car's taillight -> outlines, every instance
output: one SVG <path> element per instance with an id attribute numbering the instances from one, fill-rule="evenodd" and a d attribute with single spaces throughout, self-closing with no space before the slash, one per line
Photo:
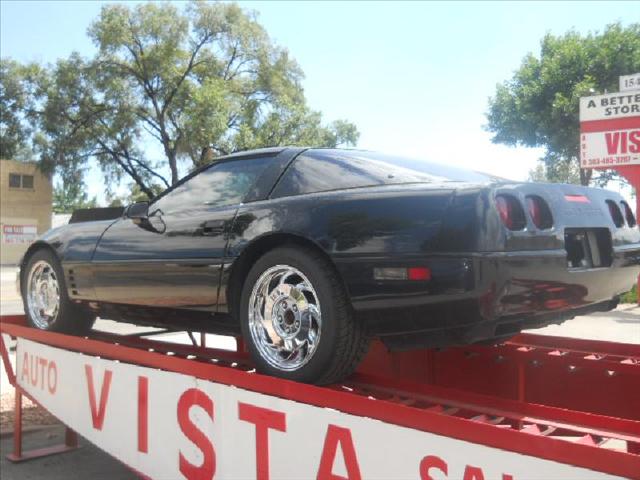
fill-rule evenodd
<path id="1" fill-rule="evenodd" d="M 553 218 L 547 202 L 538 196 L 528 196 L 526 199 L 528 212 L 535 226 L 539 229 L 550 229 L 553 225 Z"/>
<path id="2" fill-rule="evenodd" d="M 629 227 L 633 227 L 637 225 L 636 219 L 630 207 L 626 201 L 621 201 L 621 204 L 623 208 L 627 224 Z"/>
<path id="3" fill-rule="evenodd" d="M 606 202 L 608 206 L 610 214 L 614 223 L 617 228 L 624 226 L 624 219 L 620 210 L 619 206 L 615 202 L 611 200 L 607 200 Z"/>
<path id="4" fill-rule="evenodd" d="M 502 195 L 497 195 L 495 200 L 497 209 L 502 222 L 509 230 L 522 230 L 526 224 L 524 213 L 519 201 L 514 196 L 501 194 Z"/>

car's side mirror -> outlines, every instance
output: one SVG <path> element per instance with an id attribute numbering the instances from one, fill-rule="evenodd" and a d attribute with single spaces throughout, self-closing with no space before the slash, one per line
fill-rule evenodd
<path id="1" fill-rule="evenodd" d="M 125 211 L 125 217 L 135 220 L 140 220 L 148 218 L 149 208 L 149 202 L 143 201 L 145 202 L 137 202 L 129 205 Z"/>

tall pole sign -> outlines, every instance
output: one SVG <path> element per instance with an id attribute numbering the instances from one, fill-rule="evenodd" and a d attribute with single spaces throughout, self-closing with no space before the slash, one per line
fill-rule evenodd
<path id="1" fill-rule="evenodd" d="M 640 73 L 620 77 L 620 92 L 580 98 L 580 159 L 582 168 L 605 169 L 613 169 L 626 178 L 636 190 L 636 216 L 640 216 Z M 640 294 L 640 276 L 638 284 Z"/>
<path id="2" fill-rule="evenodd" d="M 622 76 L 619 77 L 619 88 L 620 92 L 631 91 L 636 90 L 640 90 L 640 72 L 635 74 Z"/>
<path id="3" fill-rule="evenodd" d="M 640 165 L 640 90 L 637 90 L 580 98 L 580 120 L 581 140 L 580 147 L 582 168 L 608 168 L 629 165 Z"/>

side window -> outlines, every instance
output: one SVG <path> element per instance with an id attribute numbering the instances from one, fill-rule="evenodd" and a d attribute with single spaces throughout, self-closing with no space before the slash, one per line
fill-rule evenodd
<path id="1" fill-rule="evenodd" d="M 232 205 L 241 203 L 271 160 L 271 156 L 253 159 L 243 159 L 223 162 L 215 164 L 191 178 L 154 202 L 150 208 L 151 213 L 158 208 L 165 214 L 174 213 L 180 211 Z"/>
<path id="2" fill-rule="evenodd" d="M 289 168 L 272 193 L 272 198 L 349 188 L 353 188 L 385 184 L 384 180 L 380 178 L 380 173 L 372 169 L 368 161 L 361 161 L 357 158 L 351 157 L 338 151 L 320 151 L 307 151 L 298 157 Z"/>
<path id="3" fill-rule="evenodd" d="M 489 176 L 475 172 L 421 160 L 358 150 L 338 150 L 325 149 L 321 150 L 308 150 L 295 159 L 276 186 L 271 196 L 273 198 L 335 190 L 384 185 L 460 181 L 486 183 L 493 180 Z"/>
<path id="4" fill-rule="evenodd" d="M 23 175 L 22 178 L 22 188 L 29 189 L 33 189 L 34 185 L 34 176 L 32 175 Z"/>
<path id="5" fill-rule="evenodd" d="M 9 175 L 9 187 L 13 188 L 34 189 L 34 175 L 26 175 L 11 173 Z"/>
<path id="6" fill-rule="evenodd" d="M 21 186 L 21 175 L 17 174 L 10 173 L 9 178 L 9 187 L 12 188 L 20 188 Z"/>

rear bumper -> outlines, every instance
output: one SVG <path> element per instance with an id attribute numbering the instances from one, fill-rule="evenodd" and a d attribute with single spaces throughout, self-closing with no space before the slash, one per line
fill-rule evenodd
<path id="1" fill-rule="evenodd" d="M 510 254 L 494 254 L 487 257 L 478 259 L 479 268 L 485 273 L 477 276 L 477 284 L 483 293 L 478 297 L 484 308 L 483 315 L 489 318 L 508 317 L 525 314 L 540 315 L 551 312 L 579 308 L 608 301 L 631 288 L 640 273 L 640 246 L 635 245 L 628 247 L 617 247 L 613 252 L 611 267 L 584 269 L 568 269 L 567 264 L 567 255 L 565 250 Z"/>
<path id="2" fill-rule="evenodd" d="M 339 268 L 343 273 L 357 315 L 367 323 L 372 334 L 380 336 L 393 348 L 466 344 L 513 334 L 524 328 L 533 328 L 560 322 L 578 315 L 612 309 L 617 302 L 617 296 L 631 288 L 640 273 L 640 246 L 634 245 L 614 248 L 611 267 L 580 270 L 568 268 L 566 250 L 550 250 L 526 252 L 474 254 L 462 257 L 422 257 L 421 262 L 432 268 L 432 280 L 428 282 L 376 282 L 372 280 L 372 267 L 381 260 L 370 259 L 352 260 L 347 267 L 339 262 Z M 400 266 L 416 265 L 416 257 L 393 261 Z"/>

